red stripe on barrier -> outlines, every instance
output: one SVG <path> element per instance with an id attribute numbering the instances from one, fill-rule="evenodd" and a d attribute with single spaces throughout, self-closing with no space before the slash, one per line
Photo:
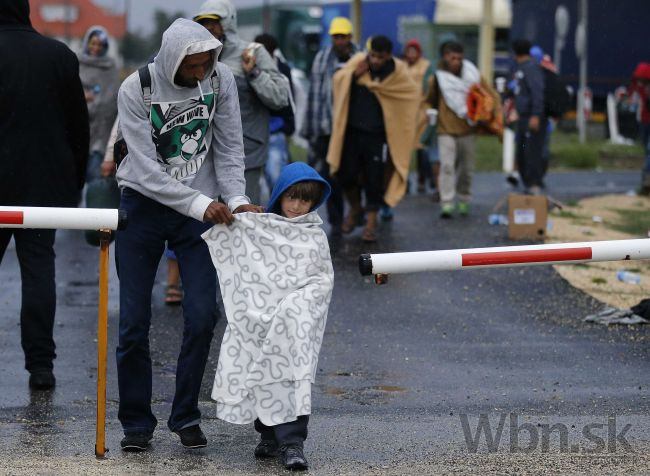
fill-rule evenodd
<path id="1" fill-rule="evenodd" d="M 24 222 L 24 216 L 23 212 L 19 211 L 0 211 L 0 224 L 15 224 L 22 225 Z"/>
<path id="2" fill-rule="evenodd" d="M 560 261 L 587 260 L 592 259 L 592 247 L 586 247 L 584 248 L 571 248 L 544 250 L 509 251 L 499 252 L 471 253 L 462 255 L 462 266 L 465 267 L 491 265 L 514 264 L 521 263 L 534 263 Z"/>

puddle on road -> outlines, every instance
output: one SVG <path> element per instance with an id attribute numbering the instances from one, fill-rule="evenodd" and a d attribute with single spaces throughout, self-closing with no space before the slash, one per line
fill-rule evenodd
<path id="1" fill-rule="evenodd" d="M 358 388 L 348 389 L 337 387 L 325 387 L 321 390 L 327 395 L 333 396 L 353 401 L 361 405 L 382 404 L 388 403 L 389 400 L 397 395 L 408 391 L 408 389 L 403 387 L 391 385 L 376 385 Z"/>

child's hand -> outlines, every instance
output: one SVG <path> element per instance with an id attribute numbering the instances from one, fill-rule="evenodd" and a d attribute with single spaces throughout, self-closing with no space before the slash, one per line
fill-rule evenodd
<path id="1" fill-rule="evenodd" d="M 204 214 L 203 221 L 206 222 L 211 222 L 217 224 L 224 224 L 228 225 L 233 224 L 234 218 L 227 206 L 225 204 L 213 201 L 206 210 Z"/>
<path id="2" fill-rule="evenodd" d="M 235 214 L 240 213 L 248 212 L 257 213 L 264 213 L 264 208 L 260 206 L 251 204 L 245 204 L 247 205 L 242 205 L 237 208 L 234 212 Z"/>

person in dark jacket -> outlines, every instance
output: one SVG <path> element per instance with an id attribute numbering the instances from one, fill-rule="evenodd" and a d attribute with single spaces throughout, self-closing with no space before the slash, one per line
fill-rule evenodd
<path id="1" fill-rule="evenodd" d="M 0 204 L 6 206 L 72 207 L 77 205 L 84 182 L 89 145 L 89 128 L 87 108 L 79 75 L 79 65 L 76 55 L 62 43 L 42 36 L 32 28 L 29 18 L 30 10 L 28 0 L 0 0 L 0 146 Z M 30 373 L 29 387 L 36 389 L 49 389 L 54 387 L 53 362 L 55 355 L 53 332 L 56 302 L 55 281 L 55 256 L 54 252 L 55 230 L 0 229 L 0 262 L 13 235 L 22 276 L 21 342 L 25 355 L 25 367 Z"/>
<path id="2" fill-rule="evenodd" d="M 517 66 L 514 73 L 515 87 L 514 93 L 517 116 L 516 139 L 517 145 L 516 154 L 517 166 L 526 191 L 533 194 L 540 194 L 544 186 L 544 177 L 547 167 L 544 161 L 543 151 L 547 127 L 547 119 L 544 112 L 544 77 L 540 66 L 532 60 L 530 55 L 531 43 L 527 40 L 521 39 L 513 42 L 513 49 Z"/>
<path id="3" fill-rule="evenodd" d="M 270 193 L 273 189 L 284 166 L 290 162 L 289 141 L 295 130 L 294 100 L 293 102 L 294 86 L 291 75 L 291 67 L 283 58 L 278 46 L 278 41 L 274 36 L 267 33 L 263 33 L 255 37 L 254 41 L 263 45 L 275 61 L 279 71 L 288 79 L 290 90 L 289 105 L 278 111 L 272 113 L 269 123 L 270 129 L 268 158 L 264 168 L 264 175 Z"/>

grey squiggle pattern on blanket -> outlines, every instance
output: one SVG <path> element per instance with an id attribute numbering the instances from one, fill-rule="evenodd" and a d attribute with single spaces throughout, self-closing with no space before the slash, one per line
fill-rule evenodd
<path id="1" fill-rule="evenodd" d="M 311 385 L 314 381 L 333 287 L 333 271 L 327 238 L 321 227 L 322 222 L 316 212 L 311 213 L 291 220 L 274 214 L 238 214 L 233 226 L 217 225 L 203 235 L 209 247 L 213 262 L 217 270 L 228 323 L 223 339 L 212 394 L 217 403 L 217 417 L 233 423 L 248 423 L 258 418 L 268 426 L 295 420 L 297 416 L 311 414 Z"/>

